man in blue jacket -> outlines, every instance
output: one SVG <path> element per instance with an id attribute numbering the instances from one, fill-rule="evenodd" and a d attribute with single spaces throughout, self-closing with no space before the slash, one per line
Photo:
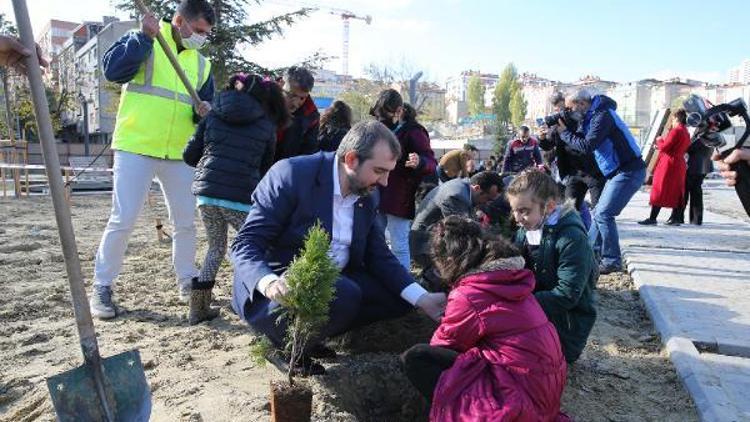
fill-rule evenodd
<path id="1" fill-rule="evenodd" d="M 414 305 L 438 321 L 444 309 L 446 297 L 443 293 L 429 293 L 419 285 L 393 255 L 386 244 L 382 227 L 377 222 L 377 185 L 387 186 L 389 176 L 401 154 L 400 144 L 393 133 L 382 123 L 370 121 L 356 124 L 343 139 L 336 153 L 322 152 L 278 161 L 258 184 L 252 196 L 253 206 L 232 247 L 234 274 L 232 306 L 236 313 L 256 330 L 266 335 L 276 347 L 282 347 L 286 325 L 278 323 L 278 308 L 288 290 L 283 271 L 300 251 L 309 228 L 319 221 L 331 237 L 330 254 L 342 272 L 336 284 L 335 300 L 331 304 L 329 321 L 320 332 L 323 338 L 344 333 L 353 328 L 404 314 Z M 323 368 L 308 359 L 317 351 L 309 351 L 298 370 L 309 373 L 321 373 Z"/>
<path id="2" fill-rule="evenodd" d="M 593 152 L 597 165 L 607 180 L 595 209 L 594 217 L 589 232 L 589 238 L 593 245 L 595 253 L 601 258 L 600 273 L 606 274 L 622 270 L 622 263 L 618 232 L 615 219 L 642 185 L 646 174 L 646 166 L 641 157 L 641 152 L 627 126 L 616 113 L 616 102 L 607 96 L 601 95 L 591 96 L 587 90 L 581 89 L 572 98 L 572 108 L 574 117 L 580 122 L 577 129 L 567 128 L 562 120 L 559 121 L 558 130 L 563 141 L 575 150 L 585 153 Z"/>

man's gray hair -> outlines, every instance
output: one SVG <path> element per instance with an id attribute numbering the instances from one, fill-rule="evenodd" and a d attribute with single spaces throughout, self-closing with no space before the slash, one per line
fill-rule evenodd
<path id="1" fill-rule="evenodd" d="M 397 160 L 401 155 L 401 147 L 397 138 L 390 129 L 383 124 L 377 121 L 370 120 L 356 123 L 348 132 L 342 140 L 336 152 L 339 161 L 343 162 L 345 155 L 352 150 L 356 153 L 360 163 L 372 158 L 374 149 L 378 142 L 386 141 L 393 155 Z"/>
<path id="2" fill-rule="evenodd" d="M 581 102 L 586 102 L 591 103 L 592 99 L 592 97 L 591 93 L 588 89 L 584 88 L 582 88 L 578 90 L 570 97 L 572 101 Z"/>
<path id="3" fill-rule="evenodd" d="M 285 74 L 285 78 L 286 82 L 293 83 L 301 89 L 306 92 L 312 91 L 314 84 L 314 77 L 311 72 L 307 69 L 303 67 L 297 66 L 292 66 L 286 70 Z"/>

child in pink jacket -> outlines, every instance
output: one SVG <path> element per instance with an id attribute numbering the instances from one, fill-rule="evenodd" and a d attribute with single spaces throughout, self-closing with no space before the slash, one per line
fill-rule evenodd
<path id="1" fill-rule="evenodd" d="M 545 421 L 568 420 L 560 411 L 560 402 L 566 379 L 566 365 L 556 331 L 532 295 L 535 281 L 532 271 L 524 269 L 524 261 L 517 249 L 499 236 L 483 233 L 478 223 L 462 217 L 450 216 L 438 225 L 433 233 L 433 253 L 442 277 L 451 287 L 445 314 L 429 345 L 415 345 L 401 356 L 406 374 L 415 386 L 431 402 L 430 421 Z"/>

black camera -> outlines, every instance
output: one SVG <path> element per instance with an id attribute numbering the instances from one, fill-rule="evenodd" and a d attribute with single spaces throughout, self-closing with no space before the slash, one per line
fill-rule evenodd
<path id="1" fill-rule="evenodd" d="M 692 136 L 692 140 L 701 142 L 707 146 L 715 148 L 722 160 L 736 149 L 742 148 L 750 135 L 750 117 L 745 101 L 740 98 L 725 104 L 713 105 L 708 101 L 696 95 L 691 95 L 684 103 L 684 107 L 688 114 L 688 125 L 697 128 Z M 735 189 L 746 212 L 750 217 L 750 165 L 744 160 L 731 165 L 731 169 L 737 172 L 737 177 Z M 740 116 L 745 124 L 744 131 L 738 140 L 730 144 L 725 139 L 721 132 L 733 126 L 730 117 Z"/>
<path id="2" fill-rule="evenodd" d="M 715 106 L 708 101 L 698 95 L 692 94 L 684 101 L 683 106 L 687 114 L 687 125 L 697 128 L 692 137 L 692 138 L 701 142 L 707 146 L 714 148 L 722 154 L 737 147 L 737 144 L 729 144 L 721 132 L 732 127 L 730 116 L 742 115 L 747 112 L 746 105 L 742 99 L 737 99 L 732 102 Z"/>
<path id="3" fill-rule="evenodd" d="M 566 108 L 561 111 L 547 116 L 543 118 L 544 124 L 549 127 L 552 127 L 558 124 L 559 120 L 563 121 L 567 127 L 572 128 L 576 128 L 577 124 L 576 120 L 572 118 L 572 109 Z"/>

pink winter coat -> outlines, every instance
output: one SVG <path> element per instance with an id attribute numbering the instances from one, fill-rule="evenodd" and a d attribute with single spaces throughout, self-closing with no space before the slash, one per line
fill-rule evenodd
<path id="1" fill-rule="evenodd" d="M 443 422 L 456 421 L 544 421 L 567 420 L 566 416 L 560 413 L 560 402 L 566 380 L 566 367 L 557 333 L 532 294 L 535 283 L 533 273 L 523 268 L 523 258 L 518 257 L 500 260 L 476 273 L 463 277 L 449 294 L 445 315 L 431 341 L 432 346 L 446 347 L 461 352 L 452 367 L 442 373 L 433 397 L 430 420 Z"/>

